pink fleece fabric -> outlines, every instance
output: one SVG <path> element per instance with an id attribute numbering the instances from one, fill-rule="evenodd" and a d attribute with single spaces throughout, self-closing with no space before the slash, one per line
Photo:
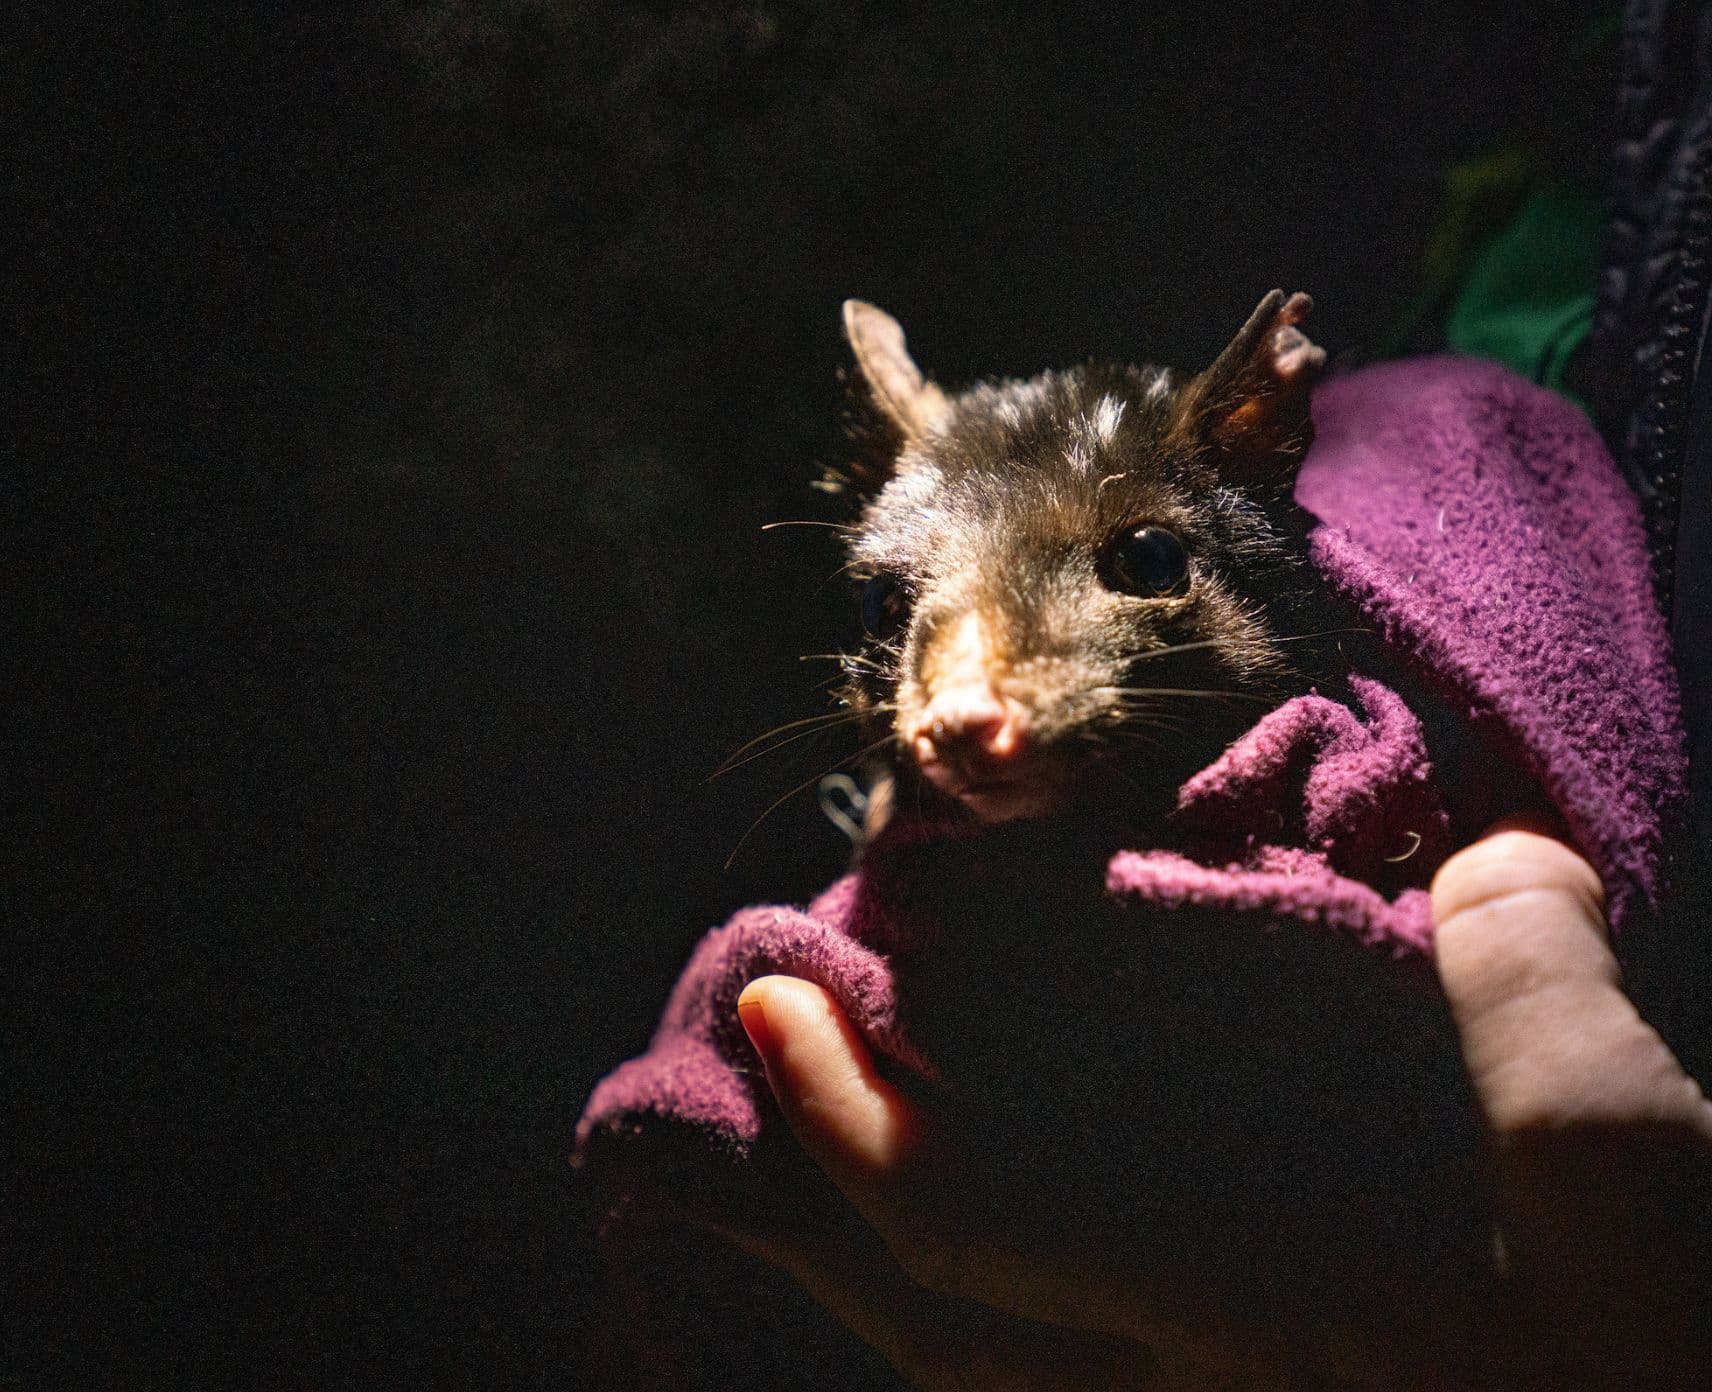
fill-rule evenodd
<path id="1" fill-rule="evenodd" d="M 1309 552 L 1322 577 L 1367 615 L 1388 647 L 1489 741 L 1494 738 L 1549 797 L 1604 880 L 1613 924 L 1657 899 L 1665 818 L 1682 793 L 1684 762 L 1676 686 L 1651 586 L 1640 514 L 1594 430 L 1574 405 L 1490 363 L 1445 357 L 1382 364 L 1327 381 L 1315 394 L 1316 441 L 1302 467 L 1295 495 L 1317 521 Z M 1418 956 L 1431 948 L 1427 879 L 1451 848 L 1446 802 L 1418 715 L 1381 680 L 1353 674 L 1358 710 L 1317 695 L 1295 698 L 1269 714 L 1180 791 L 1181 814 L 1219 831 L 1207 858 L 1140 848 L 1113 857 L 1105 881 L 1113 900 L 1162 911 L 1188 905 L 1227 911 L 1283 931 L 1342 933 L 1386 955 Z M 842 879 L 806 908 L 748 908 L 702 940 L 680 978 L 649 1048 L 598 1084 L 577 1127 L 577 1154 L 662 1121 L 689 1126 L 715 1151 L 741 1158 L 761 1134 L 766 1086 L 736 1015 L 736 999 L 746 982 L 771 972 L 801 976 L 825 986 L 878 1053 L 919 1074 L 932 1071 L 899 1022 L 888 955 L 901 939 L 874 884 L 881 867 Z"/>

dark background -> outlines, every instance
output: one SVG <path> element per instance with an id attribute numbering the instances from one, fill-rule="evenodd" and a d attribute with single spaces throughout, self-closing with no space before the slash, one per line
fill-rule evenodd
<path id="1" fill-rule="evenodd" d="M 805 484 L 838 449 L 838 302 L 859 293 L 900 316 L 921 362 L 949 384 L 1098 355 L 1200 365 L 1274 284 L 1316 294 L 1315 338 L 1350 361 L 1378 352 L 1417 286 L 1449 165 L 1510 142 L 1565 174 L 1601 176 L 1614 79 L 1605 58 L 1576 56 L 1594 4 L 1206 4 L 1089 9 L 983 4 L 628 5 L 545 0 L 302 7 L 233 5 L 15 18 L 3 94 L 22 217 L 5 276 L 7 688 L 23 706 L 7 723 L 6 844 L 15 1001 L 6 1071 L 19 1096 L 7 1184 L 11 1386 L 578 1386 L 603 1282 L 591 1254 L 592 1199 L 565 1165 L 576 1113 L 596 1078 L 639 1048 L 694 938 L 745 900 L 805 897 L 840 869 L 846 846 L 805 796 L 765 821 L 728 874 L 720 866 L 760 810 L 848 747 L 812 740 L 709 786 L 706 775 L 749 735 L 824 706 L 814 663 L 852 629 L 829 533 L 760 524 L 839 515 Z"/>

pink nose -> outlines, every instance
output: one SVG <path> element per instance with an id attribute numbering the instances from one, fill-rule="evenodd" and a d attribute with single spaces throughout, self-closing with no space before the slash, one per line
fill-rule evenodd
<path id="1" fill-rule="evenodd" d="M 920 719 L 912 743 L 918 762 L 925 766 L 944 760 L 972 769 L 983 764 L 1010 760 L 1025 746 L 1027 714 L 1021 704 L 984 684 L 962 685 L 935 693 Z"/>

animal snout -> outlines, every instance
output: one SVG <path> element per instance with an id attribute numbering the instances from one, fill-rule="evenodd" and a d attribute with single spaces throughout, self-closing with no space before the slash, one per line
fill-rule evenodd
<path id="1" fill-rule="evenodd" d="M 1028 711 L 1014 698 L 999 693 L 989 684 L 962 684 L 936 693 L 920 716 L 911 743 L 918 763 L 925 769 L 948 768 L 961 781 L 975 780 L 987 772 L 995 773 L 1021 753 L 1027 742 Z"/>

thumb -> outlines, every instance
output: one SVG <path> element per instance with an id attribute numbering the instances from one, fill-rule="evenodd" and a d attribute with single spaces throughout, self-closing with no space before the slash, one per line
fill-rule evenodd
<path id="1" fill-rule="evenodd" d="M 1621 989 L 1621 974 L 1607 936 L 1600 879 L 1589 864 L 1558 840 L 1528 831 L 1507 829 L 1486 838 L 1446 861 L 1432 884 L 1436 963 L 1478 1101 L 1496 1138 L 1568 1128 L 1683 1123 L 1712 1132 L 1712 1109 L 1655 1031 L 1643 1021 Z"/>
<path id="2" fill-rule="evenodd" d="M 897 1170 L 915 1150 L 923 1128 L 917 1106 L 879 1075 L 868 1049 L 828 992 L 811 982 L 787 976 L 767 976 L 748 983 L 737 1002 L 740 1019 L 762 1059 L 770 1085 L 791 1128 L 800 1142 L 845 1193 Z"/>
<path id="3" fill-rule="evenodd" d="M 1504 1305 L 1499 1317 L 1529 1368 L 1530 1386 L 1661 1389 L 1709 1385 L 1704 1335 L 1712 1257 L 1706 1194 L 1712 1193 L 1712 1106 L 1622 991 L 1619 968 L 1609 945 L 1598 876 L 1564 844 L 1529 831 L 1508 830 L 1490 836 L 1447 861 L 1434 880 L 1435 958 L 1474 1092 L 1494 1141 L 1498 1252 L 1520 1282 L 1521 1304 Z"/>

